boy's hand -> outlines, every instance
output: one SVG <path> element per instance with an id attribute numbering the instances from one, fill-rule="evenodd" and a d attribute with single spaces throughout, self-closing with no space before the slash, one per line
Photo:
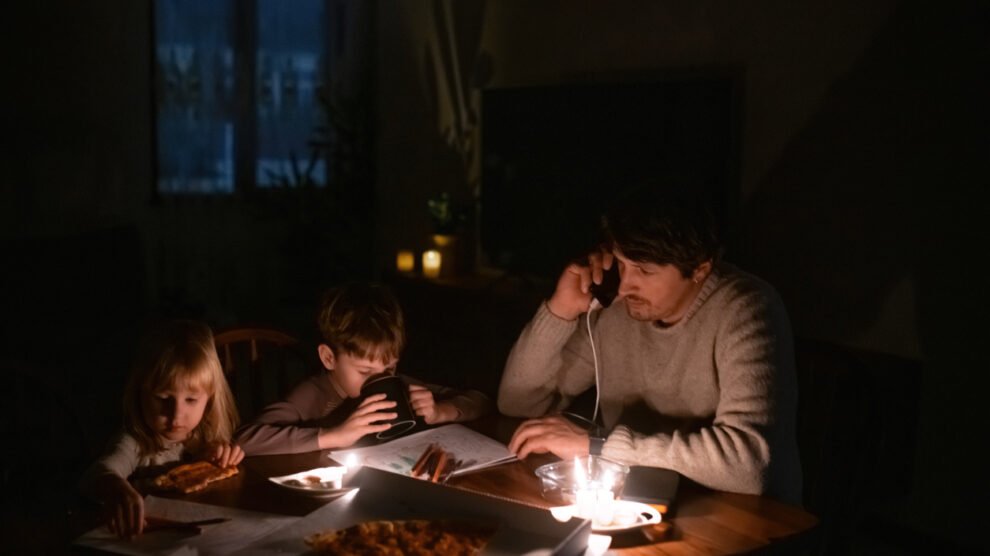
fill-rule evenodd
<path id="1" fill-rule="evenodd" d="M 391 427 L 390 423 L 377 423 L 384 420 L 390 420 L 398 417 L 396 412 L 385 411 L 396 406 L 396 402 L 386 400 L 386 395 L 382 393 L 366 397 L 342 425 L 321 433 L 318 440 L 320 449 L 349 447 L 365 435 L 386 431 Z"/>
<path id="2" fill-rule="evenodd" d="M 116 476 L 107 476 L 103 497 L 108 514 L 108 527 L 113 534 L 125 539 L 129 539 L 141 534 L 144 526 L 144 507 L 142 495 L 130 485 L 128 481 Z"/>
<path id="3" fill-rule="evenodd" d="M 409 395 L 410 403 L 416 415 L 422 417 L 427 424 L 433 424 L 454 421 L 458 417 L 459 413 L 456 408 L 446 403 L 437 403 L 434 398 L 433 393 L 427 388 L 419 385 L 409 384 Z"/>
<path id="4" fill-rule="evenodd" d="M 245 455 L 241 447 L 235 444 L 219 444 L 214 449 L 214 451 L 209 460 L 220 468 L 235 466 L 241 462 Z"/>

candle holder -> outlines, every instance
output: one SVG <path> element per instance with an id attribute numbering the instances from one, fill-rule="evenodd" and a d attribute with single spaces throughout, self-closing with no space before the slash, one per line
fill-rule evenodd
<path id="1" fill-rule="evenodd" d="M 415 269 L 415 256 L 412 250 L 398 250 L 396 257 L 396 267 L 397 271 L 408 274 L 413 272 Z"/>
<path id="2" fill-rule="evenodd" d="M 596 507 L 620 498 L 630 469 L 628 466 L 599 456 L 589 455 L 547 464 L 536 468 L 535 473 L 541 479 L 542 494 L 545 499 L 558 504 L 576 504 L 580 513 L 582 503 L 587 511 L 592 503 Z"/>
<path id="3" fill-rule="evenodd" d="M 428 250 L 423 252 L 422 257 L 422 268 L 423 276 L 427 278 L 435 279 L 440 276 L 442 261 L 441 253 L 436 250 Z"/>

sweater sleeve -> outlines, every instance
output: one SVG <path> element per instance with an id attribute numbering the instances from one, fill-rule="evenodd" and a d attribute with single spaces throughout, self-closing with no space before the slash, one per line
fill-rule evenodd
<path id="1" fill-rule="evenodd" d="M 90 465 L 81 477 L 79 484 L 80 492 L 88 496 L 95 496 L 96 485 L 98 480 L 104 475 L 111 474 L 126 480 L 139 466 L 139 447 L 134 438 L 127 434 L 121 434 L 113 443 L 111 449 L 102 457 Z"/>
<path id="2" fill-rule="evenodd" d="M 593 365 L 583 352 L 577 323 L 583 322 L 583 317 L 575 321 L 568 321 L 555 316 L 543 302 L 532 320 L 526 326 L 509 354 L 500 384 L 498 395 L 498 409 L 505 415 L 523 417 L 535 417 L 566 407 L 575 396 L 590 387 L 594 379 Z"/>
<path id="3" fill-rule="evenodd" d="M 244 425 L 236 432 L 234 442 L 241 446 L 247 456 L 308 452 L 319 450 L 318 439 L 320 428 L 312 422 L 325 416 L 338 406 L 341 400 L 335 395 L 332 400 L 315 381 L 326 379 L 320 375 L 307 380 L 299 384 L 284 401 L 274 403 L 265 408 L 252 422 Z"/>
<path id="4" fill-rule="evenodd" d="M 770 429 L 774 425 L 776 375 L 789 364 L 785 359 L 789 352 L 790 332 L 783 306 L 754 293 L 744 295 L 724 313 L 725 319 L 720 324 L 714 354 L 719 384 L 718 406 L 711 424 L 698 429 L 646 435 L 620 425 L 609 436 L 603 448 L 603 455 L 626 463 L 670 468 L 710 488 L 734 492 L 761 494 L 766 491 L 771 450 Z"/>
<path id="5" fill-rule="evenodd" d="M 473 390 L 461 390 L 445 386 L 421 382 L 411 377 L 406 377 L 406 381 L 426 387 L 432 392 L 436 401 L 450 403 L 459 411 L 458 423 L 477 419 L 491 412 L 493 405 L 489 397 L 479 391 Z"/>

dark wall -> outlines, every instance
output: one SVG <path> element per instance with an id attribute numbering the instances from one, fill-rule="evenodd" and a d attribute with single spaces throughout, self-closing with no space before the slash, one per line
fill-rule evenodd
<path id="1" fill-rule="evenodd" d="M 621 1 L 593 3 L 476 0 L 471 2 L 380 2 L 378 29 L 378 261 L 390 265 L 397 247 L 421 247 L 430 230 L 424 201 L 440 190 L 471 198 L 479 164 L 470 140 L 477 137 L 477 87 L 543 84 L 675 68 L 736 67 L 744 74 L 739 186 L 740 262 L 774 282 L 786 299 L 797 334 L 921 360 L 923 393 L 912 497 L 896 507 L 881 508 L 891 519 L 923 532 L 985 548 L 977 509 L 988 489 L 982 462 L 971 455 L 985 436 L 980 413 L 988 362 L 979 318 L 987 306 L 979 268 L 987 237 L 986 88 L 979 78 L 987 63 L 987 7 L 978 1 L 937 6 L 915 1 L 743 3 Z M 117 1 L 95 3 L 18 3 L 3 20 L 7 63 L 2 119 L 6 133 L 0 210 L 5 266 L 20 266 L 4 298 L 8 355 L 53 347 L 112 343 L 107 339 L 133 331 L 130 320 L 159 311 L 200 315 L 219 325 L 246 319 L 265 319 L 301 329 L 310 325 L 312 280 L 299 282 L 298 271 L 309 267 L 286 253 L 297 214 L 265 212 L 239 202 L 151 203 L 153 171 L 148 2 Z M 123 371 L 109 360 L 93 381 L 113 382 Z M 67 365 L 59 371 L 81 385 L 88 376 Z M 33 295 L 45 307 L 44 319 L 31 312 Z M 451 111 L 452 99 L 460 98 L 467 112 Z"/>

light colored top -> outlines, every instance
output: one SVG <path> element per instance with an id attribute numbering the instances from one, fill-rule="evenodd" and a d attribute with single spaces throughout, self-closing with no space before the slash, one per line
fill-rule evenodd
<path id="1" fill-rule="evenodd" d="M 154 467 L 180 461 L 185 453 L 185 446 L 181 441 L 167 446 L 164 450 L 148 455 L 141 455 L 137 441 L 130 434 L 120 433 L 106 454 L 89 466 L 80 480 L 80 490 L 85 493 L 92 493 L 96 481 L 102 476 L 108 474 L 114 474 L 125 480 L 137 471 L 141 469 Z"/>
<path id="2" fill-rule="evenodd" d="M 328 373 L 322 372 L 306 379 L 296 386 L 286 399 L 272 404 L 265 408 L 255 420 L 239 428 L 234 437 L 234 442 L 242 447 L 246 455 L 259 455 L 306 452 L 319 450 L 318 439 L 320 428 L 330 428 L 343 422 L 356 406 L 357 400 L 342 398 L 332 384 Z M 459 410 L 458 422 L 476 419 L 492 409 L 491 400 L 480 392 L 471 390 L 461 391 L 446 387 L 422 383 L 403 375 L 399 376 L 407 383 L 419 384 L 430 389 L 437 401 L 449 402 Z"/>
<path id="3" fill-rule="evenodd" d="M 740 493 L 767 494 L 787 502 L 801 503 L 801 473 L 796 440 L 797 387 L 790 322 L 780 297 L 768 283 L 725 263 L 714 268 L 684 318 L 668 328 L 630 318 L 621 300 L 590 316 L 599 362 L 601 416 L 610 433 L 602 449 L 602 456 L 628 464 L 670 468 L 709 488 Z M 523 331 L 509 355 L 498 394 L 499 409 L 507 415 L 533 417 L 565 409 L 576 396 L 595 386 L 595 372 L 584 314 L 574 322 L 557 318 L 543 304 Z"/>

